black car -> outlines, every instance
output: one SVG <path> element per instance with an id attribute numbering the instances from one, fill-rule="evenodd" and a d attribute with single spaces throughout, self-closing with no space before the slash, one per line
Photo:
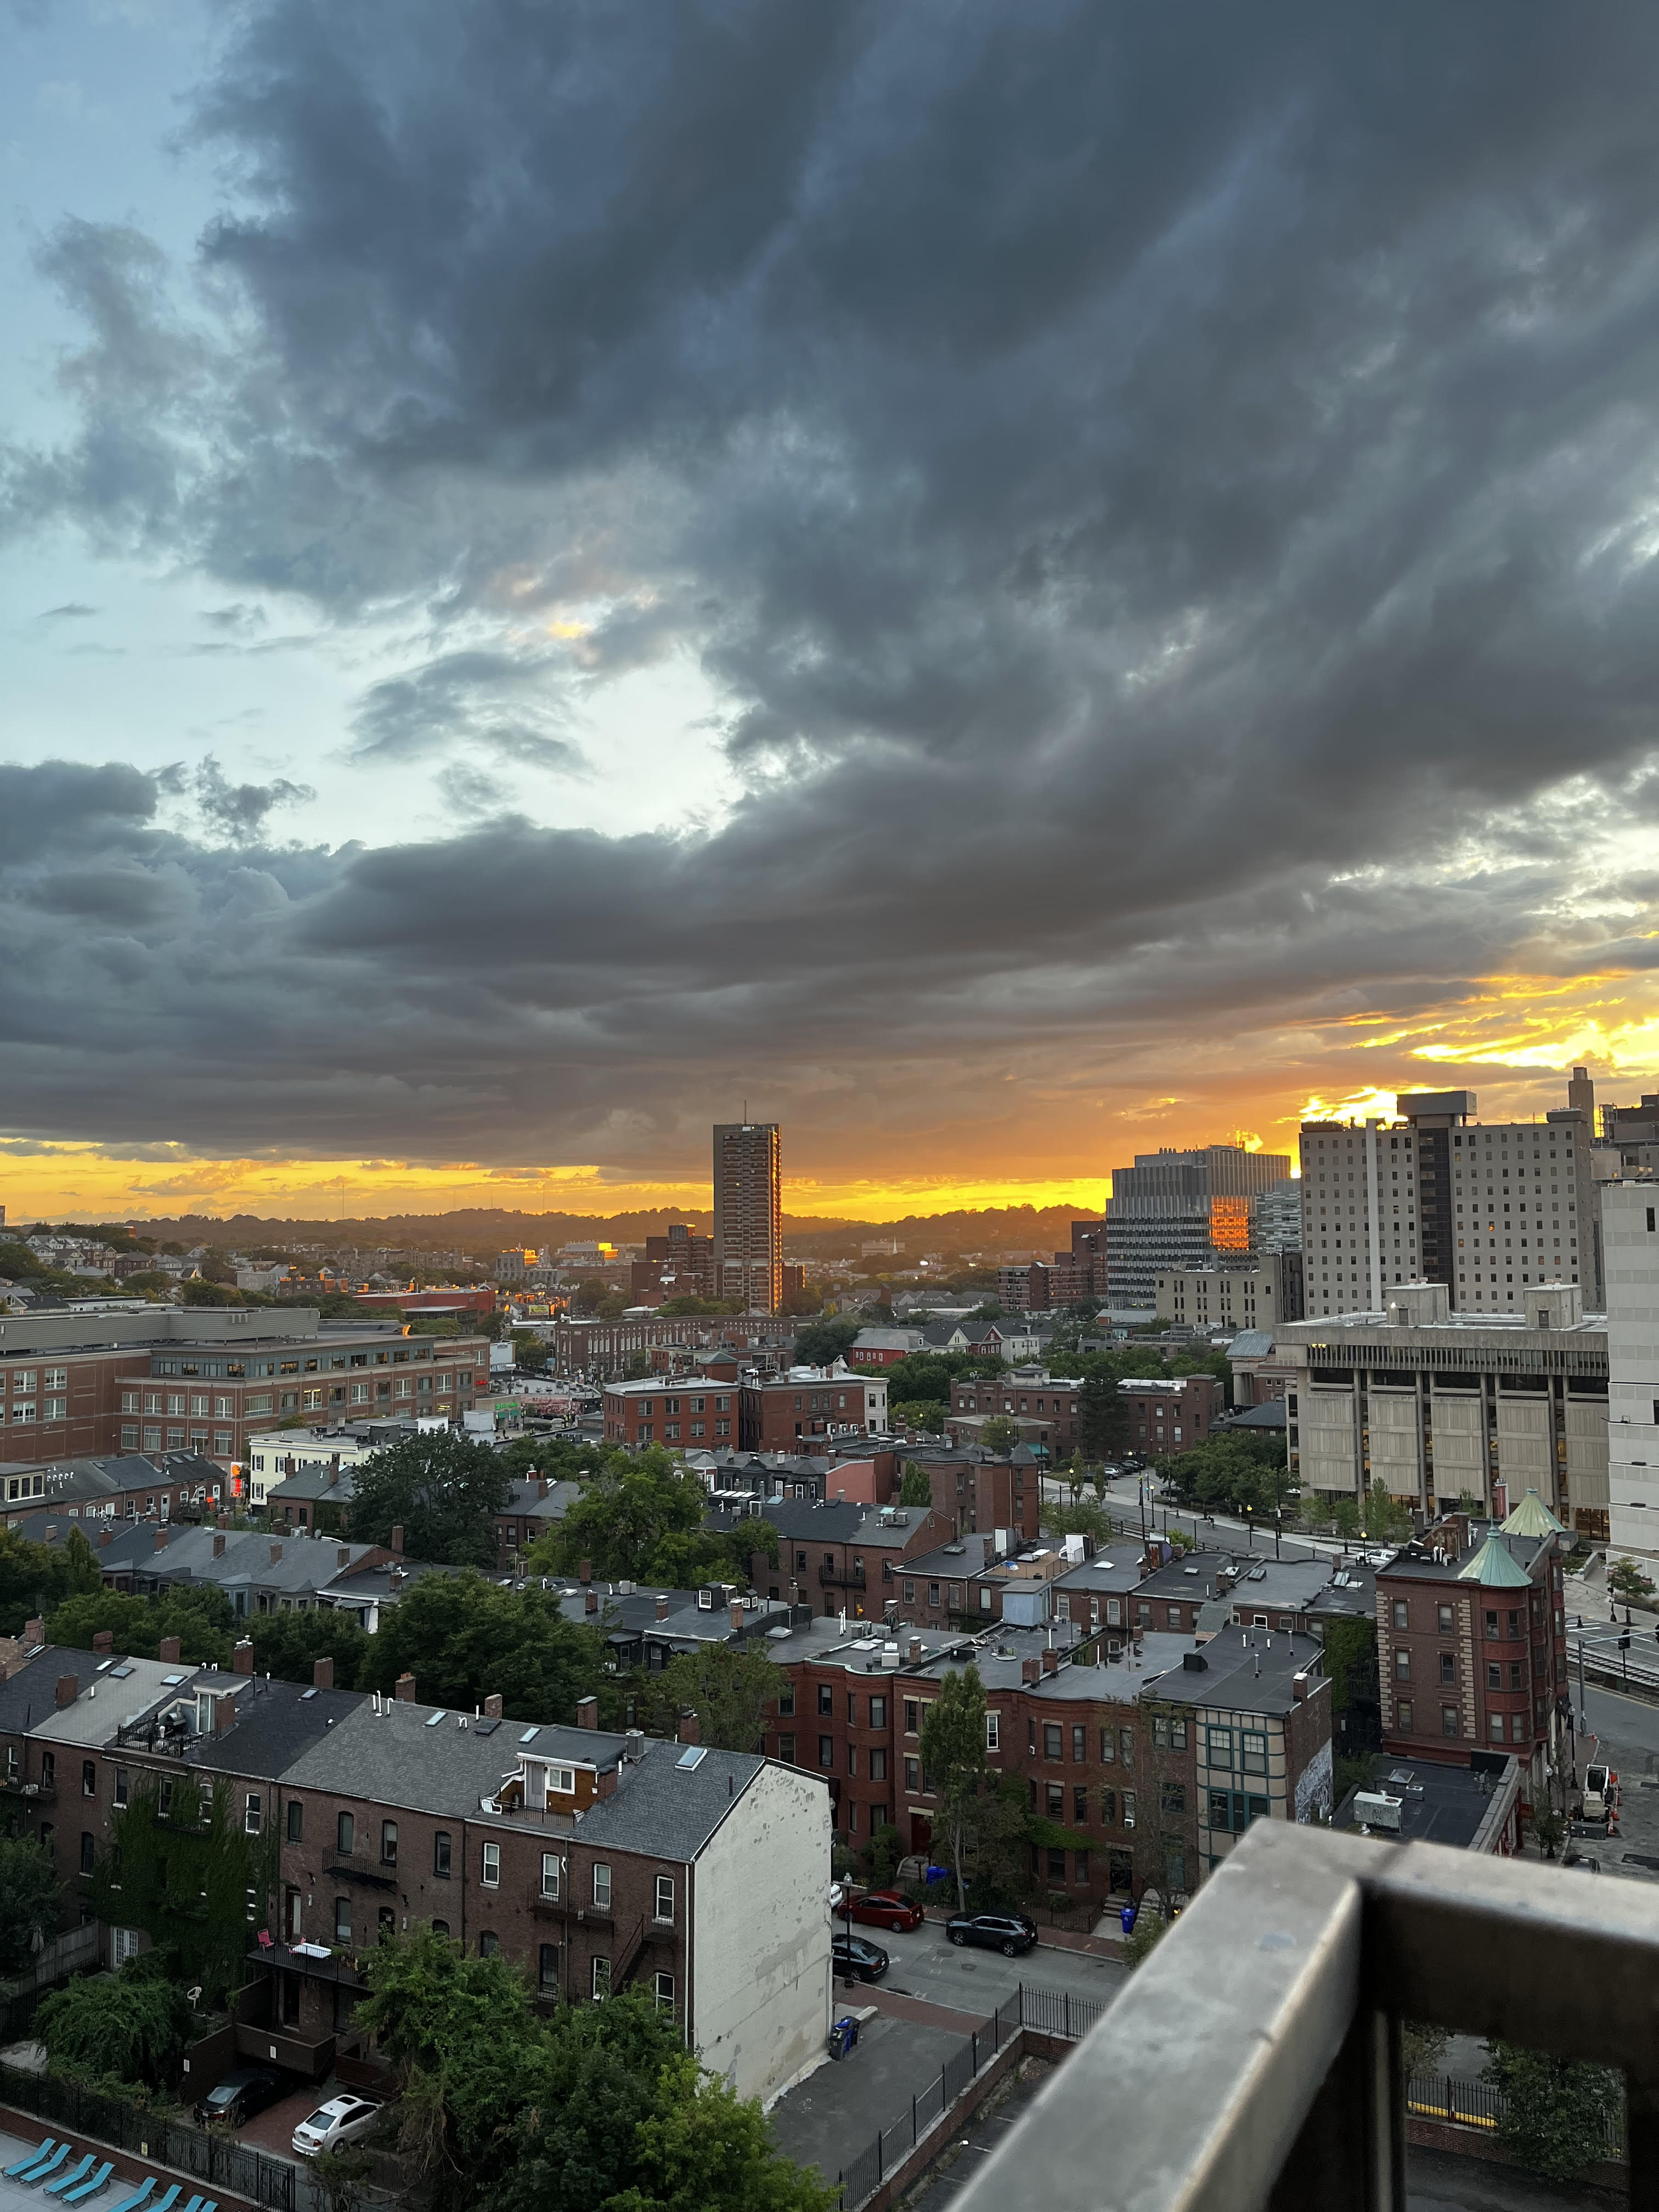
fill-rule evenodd
<path id="1" fill-rule="evenodd" d="M 975 1915 L 960 1915 L 951 1917 L 945 1928 L 950 1942 L 959 1946 L 971 1944 L 999 1950 L 1009 1957 L 1023 1954 L 1036 1944 L 1038 1933 L 1036 1924 L 1024 1915 L 1011 1913 L 988 1913 Z"/>
<path id="2" fill-rule="evenodd" d="M 266 2069 L 248 2068 L 232 2072 L 195 2106 L 195 2118 L 201 2126 L 215 2121 L 235 2129 L 286 2094 L 286 2086 L 278 2075 Z"/>
<path id="3" fill-rule="evenodd" d="M 832 1940 L 832 1956 L 836 1972 L 845 1978 L 860 1979 L 867 1983 L 877 1981 L 887 1972 L 890 1962 L 889 1954 L 884 1948 L 860 1936 L 836 1934 Z"/>

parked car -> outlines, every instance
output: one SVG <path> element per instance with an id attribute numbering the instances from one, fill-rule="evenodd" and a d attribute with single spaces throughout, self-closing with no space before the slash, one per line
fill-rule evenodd
<path id="1" fill-rule="evenodd" d="M 948 1921 L 945 1929 L 950 1941 L 955 1945 L 972 1945 L 1000 1950 L 1006 1957 L 1023 1954 L 1036 1944 L 1038 1933 L 1036 1923 L 1024 1915 L 1012 1913 L 988 1913 L 976 1915 L 956 1915 Z"/>
<path id="2" fill-rule="evenodd" d="M 922 1924 L 926 1916 L 921 1907 L 898 1893 L 889 1890 L 872 1891 L 853 1899 L 848 1910 L 851 1919 L 867 1924 L 884 1926 L 895 1932 L 908 1931 Z"/>
<path id="3" fill-rule="evenodd" d="M 319 2108 L 295 2129 L 292 2140 L 292 2149 L 301 2156 L 313 2156 L 365 2136 L 371 2130 L 382 2109 L 379 2102 L 342 2093 Z"/>
<path id="4" fill-rule="evenodd" d="M 832 1939 L 832 1955 L 835 1972 L 844 1978 L 855 1978 L 867 1983 L 876 1982 L 887 1972 L 890 1962 L 888 1952 L 862 1937 L 838 1935 Z"/>
<path id="5" fill-rule="evenodd" d="M 246 2068 L 232 2072 L 194 2106 L 194 2116 L 198 2125 L 216 2122 L 235 2129 L 285 2094 L 285 2085 L 278 2075 L 264 2069 Z"/>

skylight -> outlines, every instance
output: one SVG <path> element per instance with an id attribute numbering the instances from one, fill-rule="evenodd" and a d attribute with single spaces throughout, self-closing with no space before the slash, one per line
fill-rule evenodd
<path id="1" fill-rule="evenodd" d="M 436 1726 L 447 1717 L 447 1714 L 442 1709 L 433 1713 L 425 1723 L 428 1729 Z"/>
<path id="2" fill-rule="evenodd" d="M 706 1754 L 706 1747 L 700 1746 L 688 1746 L 680 1754 L 677 1761 L 678 1769 L 689 1771 L 696 1768 Z"/>

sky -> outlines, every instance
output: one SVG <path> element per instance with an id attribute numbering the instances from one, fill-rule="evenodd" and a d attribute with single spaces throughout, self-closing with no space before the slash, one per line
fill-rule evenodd
<path id="1" fill-rule="evenodd" d="M 1290 1152 L 1303 1111 L 1388 1111 L 1399 1089 L 1472 1087 L 1489 1118 L 1558 1105 L 1576 1061 L 1620 1101 L 1656 1085 L 1659 940 L 1659 140 L 1650 126 L 1659 16 L 1627 8 L 1583 21 L 1526 0 L 1234 7 L 833 0 L 0 0 L 0 1196 L 12 1217 L 703 1204 L 714 1120 L 781 1120 L 789 1210 L 884 1218 L 939 1206 L 1100 1201 L 1112 1166 L 1158 1146 L 1229 1138 Z"/>

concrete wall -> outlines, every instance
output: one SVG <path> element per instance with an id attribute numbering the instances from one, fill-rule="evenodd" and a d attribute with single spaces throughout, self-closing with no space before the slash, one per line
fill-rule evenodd
<path id="1" fill-rule="evenodd" d="M 822 2051 L 830 2021 L 831 1985 L 829 1909 L 831 1826 L 829 1794 L 823 1782 L 781 1765 L 768 1764 L 695 1863 L 692 1922 L 695 2014 L 690 2036 L 706 2067 L 729 2078 L 741 2096 L 770 2096 Z"/>

